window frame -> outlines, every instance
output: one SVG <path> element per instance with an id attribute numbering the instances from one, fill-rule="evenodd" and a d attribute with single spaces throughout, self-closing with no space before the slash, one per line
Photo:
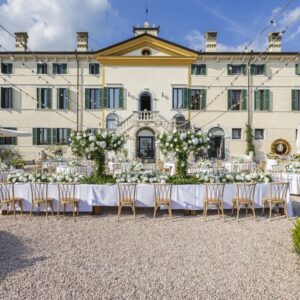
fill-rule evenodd
<path id="1" fill-rule="evenodd" d="M 175 87 L 174 87 L 172 91 L 172 108 L 177 110 L 181 110 L 184 109 L 184 88 L 180 87 L 179 88 Z M 181 91 L 181 98 L 182 99 L 178 100 L 179 95 L 179 91 Z M 181 106 L 180 108 L 178 104 L 181 104 Z M 175 101 L 176 101 L 176 105 L 175 106 Z M 175 96 L 176 93 L 176 97 Z M 176 98 L 176 100 L 174 99 Z"/>
<path id="2" fill-rule="evenodd" d="M 9 62 L 1 62 L 1 73 L 4 74 L 8 75 L 13 74 L 13 63 Z"/>
<path id="3" fill-rule="evenodd" d="M 241 140 L 242 138 L 242 129 L 240 128 L 232 128 L 232 140 Z M 239 133 L 238 137 L 235 137 L 234 134 L 235 131 L 239 132 Z"/>
<path id="4" fill-rule="evenodd" d="M 265 129 L 263 128 L 255 128 L 254 131 L 254 139 L 257 140 L 264 140 L 265 138 Z M 262 131 L 262 137 L 257 137 L 257 132 L 260 132 L 258 131 Z"/>
<path id="5" fill-rule="evenodd" d="M 108 87 L 108 95 L 107 108 L 110 109 L 120 109 L 121 107 L 121 91 L 119 87 Z"/>
<path id="6" fill-rule="evenodd" d="M 89 63 L 89 74 L 92 75 L 99 75 L 100 73 L 100 64 L 98 63 Z M 96 67 L 97 65 L 98 69 Z"/>
<path id="7" fill-rule="evenodd" d="M 48 64 L 46 63 L 37 63 L 37 74 L 48 74 Z"/>
<path id="8" fill-rule="evenodd" d="M 1 101 L 0 105 L 1 109 L 13 109 L 13 91 L 12 87 L 7 87 L 3 86 L 5 87 L 1 87 Z M 9 99 L 3 97 L 7 95 L 6 91 L 8 91 Z M 4 105 L 4 104 L 8 104 L 9 105 Z"/>

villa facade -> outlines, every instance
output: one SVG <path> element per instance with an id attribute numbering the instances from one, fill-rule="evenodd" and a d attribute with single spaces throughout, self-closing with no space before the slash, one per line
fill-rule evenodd
<path id="1" fill-rule="evenodd" d="M 291 153 L 296 152 L 295 146 L 297 127 L 300 122 L 300 63 L 298 52 L 281 52 L 281 34 L 270 32 L 268 52 L 217 52 L 217 35 L 214 31 L 206 33 L 206 49 L 202 52 L 195 51 L 158 37 L 159 27 L 151 27 L 147 22 L 143 26 L 134 27 L 134 37 L 98 51 L 88 51 L 88 34 L 83 32 L 77 33 L 77 50 L 68 52 L 51 51 L 33 52 L 27 49 L 28 33 L 16 33 L 16 50 L 12 52 L 0 52 L 1 67 L 0 80 L 1 94 L 0 127 L 16 129 L 33 133 L 32 137 L 0 138 L 1 147 L 17 147 L 22 155 L 28 159 L 37 159 L 41 150 L 50 145 L 68 145 L 68 138 L 71 130 L 114 130 L 128 133 L 127 149 L 130 158 L 143 158 L 151 161 L 159 158 L 160 154 L 155 145 L 155 133 L 176 128 L 180 130 L 196 129 L 211 133 L 214 144 L 210 152 L 211 157 L 224 158 L 243 155 L 246 148 L 245 137 L 245 123 L 252 125 L 257 159 L 263 159 L 265 154 L 271 151 L 271 144 L 281 138 L 290 146 Z"/>

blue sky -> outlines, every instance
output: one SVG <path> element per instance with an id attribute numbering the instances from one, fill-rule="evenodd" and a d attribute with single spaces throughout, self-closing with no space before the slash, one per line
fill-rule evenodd
<path id="1" fill-rule="evenodd" d="M 97 49 L 123 40 L 132 37 L 132 25 L 141 24 L 145 21 L 145 0 L 139 0 L 39 0 L 12 0 L 8 1 L 0 0 L 0 23 L 12 32 L 19 31 L 29 31 L 29 42 L 32 49 L 39 50 L 73 50 L 75 46 L 75 31 L 90 31 L 90 48 Z M 242 0 L 148 0 L 149 13 L 148 22 L 160 25 L 161 29 L 160 36 L 169 40 L 198 50 L 204 46 L 203 33 L 207 31 L 217 31 L 219 50 L 241 50 L 245 44 L 253 39 L 257 33 L 263 28 L 277 11 L 286 4 L 288 0 L 254 0 L 250 1 Z M 291 21 L 293 22 L 283 37 L 283 49 L 289 51 L 299 51 L 300 21 L 300 0 L 294 0 L 276 22 L 276 26 L 270 26 L 260 39 L 256 39 L 253 48 L 260 51 L 266 47 L 267 33 L 271 31 L 280 31 Z M 11 50 L 15 47 L 12 38 L 0 30 L 0 43 Z"/>

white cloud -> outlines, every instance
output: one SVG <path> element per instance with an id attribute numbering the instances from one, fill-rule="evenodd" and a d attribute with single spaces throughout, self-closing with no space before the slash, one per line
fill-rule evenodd
<path id="1" fill-rule="evenodd" d="M 279 23 L 281 30 L 284 30 L 287 26 L 287 32 L 284 34 L 283 39 L 284 42 L 289 42 L 291 41 L 300 34 L 300 6 L 297 7 L 284 13 L 282 18 L 279 22 Z"/>
<path id="2" fill-rule="evenodd" d="M 0 5 L 0 15 L 1 17 L 0 24 L 6 27 L 10 32 L 27 31 L 29 36 L 29 47 L 34 50 L 74 50 L 76 47 L 76 31 L 89 31 L 90 35 L 95 40 L 99 41 L 112 31 L 113 23 L 111 20 L 116 16 L 116 12 L 112 8 L 109 0 L 20 0 L 10 0 Z M 2 30 L 0 30 L 0 43 L 11 50 L 14 49 L 15 40 Z M 93 47 L 96 43 L 91 42 L 89 46 Z"/>

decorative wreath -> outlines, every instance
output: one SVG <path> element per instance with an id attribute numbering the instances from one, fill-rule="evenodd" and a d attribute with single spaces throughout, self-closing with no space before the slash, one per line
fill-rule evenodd
<path id="1" fill-rule="evenodd" d="M 287 141 L 283 139 L 278 139 L 274 141 L 273 142 L 271 146 L 271 153 L 279 155 L 288 155 L 290 153 L 291 147 L 288 141 Z"/>

